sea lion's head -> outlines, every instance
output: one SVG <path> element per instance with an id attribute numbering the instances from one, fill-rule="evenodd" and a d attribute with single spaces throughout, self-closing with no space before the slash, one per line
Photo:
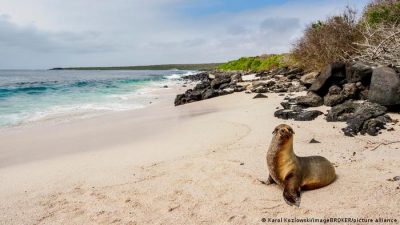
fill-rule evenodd
<path id="1" fill-rule="evenodd" d="M 293 129 L 288 125 L 286 124 L 281 124 L 277 126 L 276 126 L 273 132 L 275 138 L 277 138 L 282 141 L 286 141 L 292 138 L 294 133 Z"/>

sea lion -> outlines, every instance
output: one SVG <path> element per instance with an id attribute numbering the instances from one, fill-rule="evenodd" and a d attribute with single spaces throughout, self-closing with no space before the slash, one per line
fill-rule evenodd
<path id="1" fill-rule="evenodd" d="M 289 125 L 281 124 L 276 127 L 273 132 L 273 137 L 266 156 L 269 173 L 267 184 L 271 184 L 275 183 L 284 189 L 283 192 L 283 196 L 287 204 L 299 207 L 300 203 L 301 190 L 310 190 L 320 188 L 328 185 L 334 181 L 336 177 L 335 170 L 332 164 L 325 158 L 320 156 L 300 157 L 296 156 L 293 150 L 293 139 L 294 131 Z"/>

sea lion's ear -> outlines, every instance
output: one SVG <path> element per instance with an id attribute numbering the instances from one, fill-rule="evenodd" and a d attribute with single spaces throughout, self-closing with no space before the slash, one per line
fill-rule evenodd
<path id="1" fill-rule="evenodd" d="M 294 130 L 290 127 L 289 126 L 289 130 L 288 128 L 289 132 L 291 132 L 293 134 L 295 134 Z"/>

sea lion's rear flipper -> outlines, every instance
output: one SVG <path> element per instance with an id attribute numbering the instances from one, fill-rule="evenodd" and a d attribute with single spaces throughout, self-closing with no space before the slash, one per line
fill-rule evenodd
<path id="1" fill-rule="evenodd" d="M 292 206 L 293 205 L 297 206 L 298 208 L 300 205 L 301 196 L 300 187 L 300 181 L 301 181 L 300 177 L 295 175 L 291 173 L 287 176 L 286 177 L 284 181 L 284 187 L 283 196 L 287 204 Z"/>

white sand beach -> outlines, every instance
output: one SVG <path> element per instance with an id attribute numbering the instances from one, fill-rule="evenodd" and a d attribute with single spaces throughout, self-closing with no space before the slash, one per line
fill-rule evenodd
<path id="1" fill-rule="evenodd" d="M 385 131 L 376 137 L 368 136 L 345 137 L 341 131 L 345 123 L 327 123 L 322 116 L 311 122 L 283 121 L 272 116 L 284 96 L 269 94 L 267 99 L 252 99 L 254 94 L 238 93 L 175 107 L 173 101 L 175 94 L 183 90 L 169 90 L 164 97 L 147 108 L 123 112 L 115 112 L 95 117 L 60 123 L 45 121 L 24 127 L 4 128 L 0 132 L 0 224 L 175 224 L 264 224 L 261 219 L 298 218 L 393 218 L 400 219 L 400 182 L 387 180 L 400 175 L 400 143 L 377 146 L 381 143 L 400 140 L 400 124 L 388 125 L 396 130 L 392 132 Z M 275 125 L 286 123 L 295 129 L 294 149 L 298 156 L 321 155 L 329 159 L 336 167 L 337 179 L 333 184 L 318 190 L 303 192 L 300 208 L 290 207 L 284 202 L 281 189 L 274 185 L 266 186 L 259 181 L 269 177 L 265 157 Z M 389 114 L 393 119 L 400 119 L 400 114 Z M 316 144 L 308 143 L 313 138 L 321 142 Z"/>

